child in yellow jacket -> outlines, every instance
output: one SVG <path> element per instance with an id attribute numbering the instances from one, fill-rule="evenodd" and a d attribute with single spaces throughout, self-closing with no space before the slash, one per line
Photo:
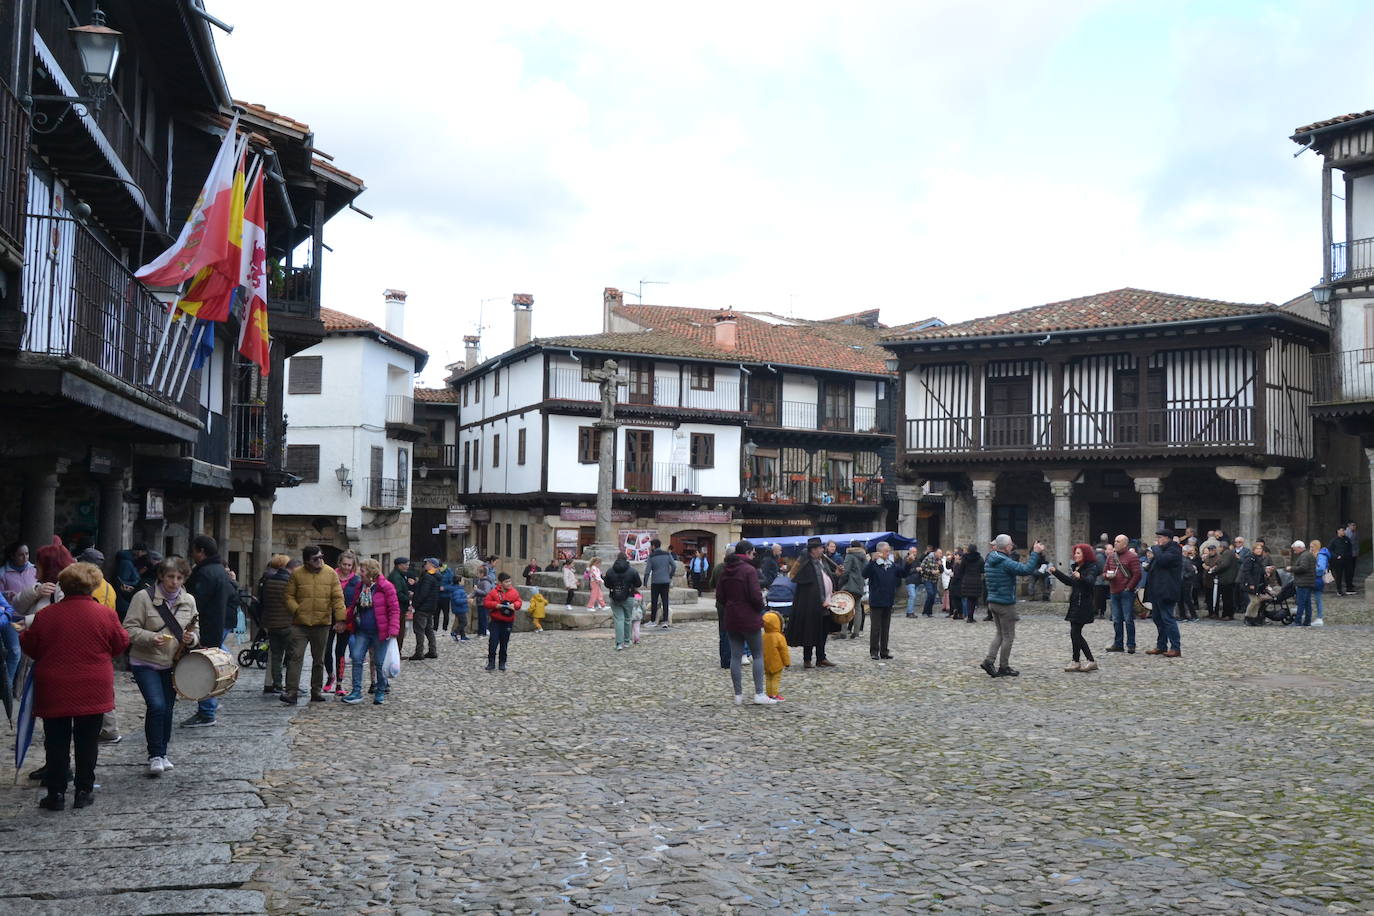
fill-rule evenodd
<path id="1" fill-rule="evenodd" d="M 536 589 L 529 602 L 529 609 L 535 633 L 543 633 L 542 621 L 545 617 L 548 600 L 540 591 Z"/>
<path id="2" fill-rule="evenodd" d="M 765 693 L 777 702 L 783 700 L 780 690 L 781 673 L 785 667 L 790 667 L 790 653 L 786 639 L 782 632 L 781 616 L 771 611 L 763 615 L 764 632 L 763 637 L 763 647 L 765 679 Z"/>

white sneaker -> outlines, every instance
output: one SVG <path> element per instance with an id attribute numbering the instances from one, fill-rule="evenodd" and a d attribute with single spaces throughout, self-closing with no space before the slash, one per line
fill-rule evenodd
<path id="1" fill-rule="evenodd" d="M 753 697 L 753 702 L 758 705 L 773 705 L 777 703 L 777 701 L 763 693 L 758 693 Z"/>
<path id="2" fill-rule="evenodd" d="M 1099 670 L 1097 663 L 1094 661 L 1091 661 L 1084 663 L 1080 666 L 1079 671 L 1086 673 Z"/>
<path id="3" fill-rule="evenodd" d="M 161 776 L 165 769 L 162 757 L 151 757 L 148 761 L 148 774 L 152 776 Z"/>
<path id="4" fill-rule="evenodd" d="M 164 770 L 169 771 L 175 768 L 171 760 L 165 756 L 160 758 L 162 762 Z"/>
<path id="5" fill-rule="evenodd" d="M 565 610 L 569 610 L 569 612 L 572 608 L 570 604 L 566 605 L 565 606 Z"/>
<path id="6" fill-rule="evenodd" d="M 742 657 L 741 662 L 746 665 L 752 664 L 752 656 L 747 655 Z"/>
<path id="7" fill-rule="evenodd" d="M 1312 621 L 1311 626 L 1316 627 L 1324 626 L 1324 622 L 1322 618 L 1318 617 Z"/>
<path id="8" fill-rule="evenodd" d="M 1062 670 L 1066 672 L 1078 672 L 1082 670 L 1081 662 L 1072 662 Z"/>
<path id="9" fill-rule="evenodd" d="M 742 694 L 736 694 L 734 697 L 734 701 L 736 705 L 742 705 L 744 701 L 744 698 Z"/>

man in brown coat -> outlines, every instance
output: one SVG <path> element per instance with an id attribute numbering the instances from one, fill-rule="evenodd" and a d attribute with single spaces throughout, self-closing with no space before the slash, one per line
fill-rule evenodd
<path id="1" fill-rule="evenodd" d="M 324 563 L 321 547 L 309 544 L 302 551 L 303 564 L 293 572 L 286 588 L 286 604 L 293 617 L 291 644 L 287 665 L 286 682 L 281 698 L 281 703 L 293 706 L 297 704 L 301 671 L 306 647 L 310 648 L 312 661 L 311 684 L 311 702 L 325 702 L 323 687 L 325 671 L 324 659 L 330 625 L 343 633 L 346 616 L 343 594 L 335 570 Z"/>

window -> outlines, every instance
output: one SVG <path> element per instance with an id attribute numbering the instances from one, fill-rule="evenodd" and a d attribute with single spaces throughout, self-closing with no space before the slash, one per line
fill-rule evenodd
<path id="1" fill-rule="evenodd" d="M 827 382 L 823 384 L 824 400 L 824 415 L 823 428 L 831 430 L 848 430 L 852 428 L 853 408 L 852 410 L 853 397 L 852 382 Z"/>
<path id="2" fill-rule="evenodd" d="M 469 402 L 469 386 L 466 384 L 460 386 L 462 391 L 462 406 L 468 406 Z"/>
<path id="3" fill-rule="evenodd" d="M 714 434 L 706 433 L 692 433 L 690 441 L 690 466 L 694 468 L 714 468 Z"/>
<path id="4" fill-rule="evenodd" d="M 524 428 L 519 428 L 517 435 L 517 465 L 524 465 L 526 460 L 527 430 Z"/>
<path id="5" fill-rule="evenodd" d="M 472 464 L 471 465 L 472 470 L 479 470 L 481 462 L 481 438 L 473 440 Z"/>
<path id="6" fill-rule="evenodd" d="M 849 459 L 843 459 L 831 457 L 829 461 L 829 477 L 828 484 L 836 495 L 847 492 L 851 489 L 853 480 L 853 461 Z"/>
<path id="7" fill-rule="evenodd" d="M 465 441 L 463 445 L 464 452 L 463 457 L 463 467 L 465 468 L 474 467 L 471 463 L 471 441 Z"/>
<path id="8" fill-rule="evenodd" d="M 522 523 L 519 530 L 519 552 L 518 556 L 522 558 L 529 558 L 530 556 L 528 549 L 528 525 Z"/>
<path id="9" fill-rule="evenodd" d="M 628 400 L 630 404 L 654 404 L 654 365 L 652 361 L 639 359 L 632 359 L 627 362 L 626 371 L 629 378 Z"/>
<path id="10" fill-rule="evenodd" d="M 494 468 L 500 466 L 500 434 L 495 434 L 493 438 L 492 461 L 492 465 Z"/>
<path id="11" fill-rule="evenodd" d="M 506 526 L 505 549 L 505 556 L 509 558 L 513 557 L 512 548 L 512 536 L 514 525 L 508 523 Z"/>
<path id="12" fill-rule="evenodd" d="M 994 504 L 992 513 L 993 537 L 1004 533 L 1011 536 L 1019 549 L 1024 550 L 1029 547 L 1028 530 L 1028 508 L 1025 504 L 1017 505 L 1008 505 Z"/>
<path id="13" fill-rule="evenodd" d="M 1140 376 L 1136 369 L 1117 371 L 1114 376 L 1113 397 L 1113 443 L 1119 445 L 1133 445 L 1140 442 L 1139 410 L 1141 406 L 1140 387 Z M 1164 426 L 1166 399 L 1166 371 L 1162 368 L 1146 369 L 1146 422 L 1147 442 L 1164 442 Z"/>
<path id="14" fill-rule="evenodd" d="M 599 431 L 589 426 L 581 426 L 578 431 L 578 459 L 580 463 L 597 463 L 600 459 L 600 446 Z"/>
<path id="15" fill-rule="evenodd" d="M 493 373 L 493 396 L 499 396 L 501 392 L 501 382 L 500 371 L 498 371 Z"/>
<path id="16" fill-rule="evenodd" d="M 479 378 L 474 381 L 474 403 L 480 403 L 482 399 L 482 394 L 483 382 L 482 378 Z"/>
<path id="17" fill-rule="evenodd" d="M 303 482 L 312 483 L 317 483 L 319 479 L 320 445 L 287 445 L 286 471 L 295 476 L 300 477 Z"/>
<path id="18" fill-rule="evenodd" d="M 298 356 L 290 358 L 289 365 L 288 394 L 320 394 L 322 390 L 322 356 Z"/>
<path id="19" fill-rule="evenodd" d="M 593 382 L 597 381 L 592 377 L 591 373 L 595 371 L 597 368 L 584 361 L 581 364 L 581 379 L 585 382 Z"/>
<path id="20" fill-rule="evenodd" d="M 714 366 L 706 365 L 695 365 L 691 367 L 690 387 L 695 390 L 704 390 L 709 391 L 714 390 Z"/>
<path id="21" fill-rule="evenodd" d="M 403 448 L 397 451 L 397 482 L 403 493 L 408 484 L 410 478 L 409 461 L 409 452 Z"/>
<path id="22" fill-rule="evenodd" d="M 1031 379 L 1027 376 L 987 379 L 985 446 L 991 448 L 1022 447 L 1030 445 L 1032 427 L 1031 406 Z"/>

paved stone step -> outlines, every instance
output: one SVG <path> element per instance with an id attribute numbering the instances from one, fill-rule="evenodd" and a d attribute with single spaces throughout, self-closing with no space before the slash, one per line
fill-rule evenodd
<path id="1" fill-rule="evenodd" d="M 36 806 L 41 791 L 33 791 L 31 810 L 27 809 L 17 818 L 3 823 L 14 842 L 13 848 L 28 850 L 58 850 L 66 848 L 130 845 L 153 845 L 170 841 L 171 834 L 177 834 L 185 842 L 202 843 L 212 836 L 217 841 L 228 842 L 251 838 L 256 828 L 263 823 L 280 819 L 285 813 L 279 810 L 262 808 L 218 811 L 188 810 L 172 807 L 163 812 L 136 818 L 125 815 L 114 816 L 100 808 L 107 790 L 97 790 L 95 804 L 89 809 L 62 812 L 60 821 L 55 813 L 43 811 Z M 170 792 L 165 804 L 174 806 L 178 799 Z M 145 794 L 145 813 L 148 806 Z"/>
<path id="2" fill-rule="evenodd" d="M 258 914 L 266 912 L 266 898 L 262 892 L 238 889 L 199 888 L 186 890 L 116 893 L 83 897 L 79 905 L 80 916 L 169 916 L 185 914 Z M 74 902 L 70 900 L 51 900 L 32 897 L 0 898 L 0 914 L 23 914 L 27 916 L 70 916 L 74 911 Z"/>
<path id="3" fill-rule="evenodd" d="M 207 865 L 228 864 L 232 859 L 231 849 L 227 842 L 182 842 L 154 839 L 149 844 L 133 843 L 128 846 L 155 845 L 159 847 L 154 854 L 158 865 L 192 867 L 202 864 Z M 56 848 L 31 847 L 21 852 L 5 854 L 6 867 L 36 873 L 52 868 L 90 867 L 94 845 L 73 846 L 69 844 Z M 118 848 L 111 842 L 107 847 Z M 127 831 L 108 831 L 120 834 Z M 90 808 L 92 814 L 101 813 Z"/>
<path id="4" fill-rule="evenodd" d="M 613 628 L 614 621 L 609 611 L 601 612 L 593 612 L 576 606 L 570 611 L 564 609 L 562 605 L 551 606 L 544 619 L 544 627 L 551 630 L 570 629 Z M 671 620 L 676 623 L 695 621 L 716 620 L 714 606 L 701 605 L 687 607 L 672 606 L 671 611 Z M 517 618 L 517 629 L 523 621 L 530 630 L 527 613 Z"/>
<path id="5" fill-rule="evenodd" d="M 140 864 L 137 868 L 124 864 L 114 867 L 93 867 L 89 863 L 66 867 L 46 867 L 32 871 L 7 871 L 0 902 L 10 897 L 28 897 L 51 900 L 84 896 L 99 888 L 120 887 L 127 891 L 197 891 L 213 889 L 236 889 L 251 879 L 258 865 L 253 864 L 215 864 L 194 866 L 182 865 Z M 90 912 L 84 899 L 79 906 L 79 912 L 84 916 Z M 63 912 L 73 913 L 73 904 L 69 903 Z M 184 908 L 172 912 L 188 912 Z"/>

